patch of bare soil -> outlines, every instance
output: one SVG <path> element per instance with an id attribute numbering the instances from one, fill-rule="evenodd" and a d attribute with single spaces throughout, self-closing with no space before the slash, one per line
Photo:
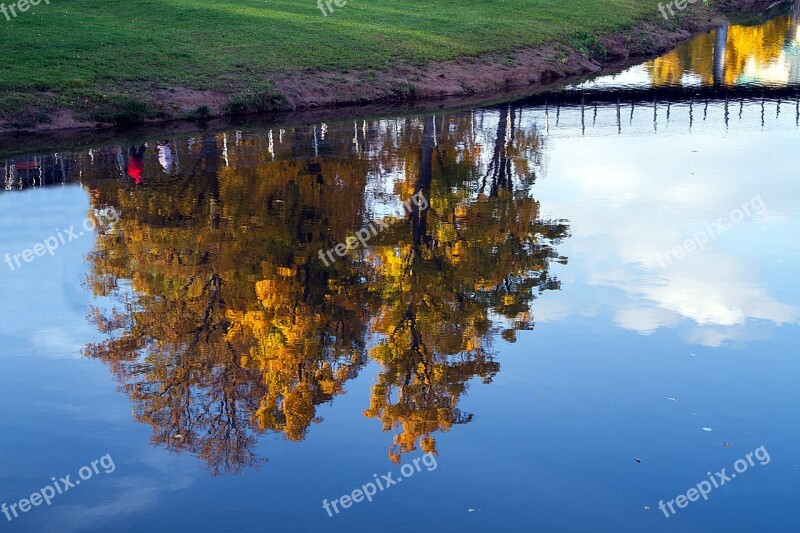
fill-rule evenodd
<path id="1" fill-rule="evenodd" d="M 202 90 L 197 90 L 180 87 L 172 87 L 172 88 L 156 90 L 152 92 L 152 97 L 166 109 L 182 113 L 187 113 L 202 106 L 206 106 L 211 110 L 215 110 L 220 113 L 223 106 L 229 100 L 231 95 L 220 91 Z"/>

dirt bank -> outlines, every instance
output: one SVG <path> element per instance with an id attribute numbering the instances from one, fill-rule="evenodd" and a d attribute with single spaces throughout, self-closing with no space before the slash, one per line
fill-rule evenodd
<path id="1" fill-rule="evenodd" d="M 300 110 L 357 105 L 431 101 L 468 97 L 472 100 L 496 98 L 499 93 L 518 93 L 524 89 L 532 90 L 558 80 L 597 72 L 608 65 L 661 54 L 694 35 L 728 22 L 731 17 L 758 13 L 775 4 L 775 0 L 718 0 L 713 7 L 691 4 L 668 22 L 655 10 L 652 20 L 641 22 L 633 29 L 606 36 L 576 35 L 566 41 L 538 47 L 521 47 L 515 51 L 432 63 L 422 66 L 400 63 L 387 70 L 348 73 L 319 71 L 305 71 L 275 74 L 269 78 L 269 94 L 257 96 L 264 105 L 258 108 Z M 157 118 L 143 118 L 142 122 L 155 123 L 181 119 L 201 108 L 203 118 L 219 117 L 231 111 L 230 102 L 241 96 L 238 92 L 202 91 L 179 87 L 165 88 L 131 87 L 132 94 L 151 103 L 153 108 L 160 110 Z M 36 132 L 69 129 L 107 127 L 114 124 L 83 120 L 78 116 L 89 116 L 92 110 L 83 110 L 80 115 L 68 109 L 56 107 L 47 111 L 45 119 L 23 127 L 25 120 L 0 120 L 0 135 L 16 132 Z M 23 109 L 19 115 L 42 112 L 38 110 Z M 253 109 L 243 104 L 238 112 L 247 112 Z"/>

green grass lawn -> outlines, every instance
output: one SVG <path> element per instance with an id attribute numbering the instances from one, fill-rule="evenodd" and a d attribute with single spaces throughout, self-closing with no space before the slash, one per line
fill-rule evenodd
<path id="1" fill-rule="evenodd" d="M 64 97 L 90 99 L 104 93 L 124 94 L 137 85 L 188 87 L 198 89 L 241 89 L 266 80 L 271 72 L 304 69 L 347 70 L 381 70 L 400 60 L 418 63 L 502 51 L 568 38 L 578 32 L 605 33 L 629 26 L 642 19 L 658 19 L 657 0 L 350 0 L 342 8 L 333 4 L 334 13 L 324 17 L 314 0 L 49 0 L 8 21 L 0 14 L 0 114 L 17 109 L 36 93 L 42 98 Z"/>

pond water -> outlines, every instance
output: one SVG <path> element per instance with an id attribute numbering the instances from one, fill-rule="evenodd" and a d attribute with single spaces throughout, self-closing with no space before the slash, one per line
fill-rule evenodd
<path id="1" fill-rule="evenodd" d="M 0 203 L 0 292 L 3 296 L 0 368 L 0 501 L 10 507 L 0 521 L 7 531 L 141 531 L 475 530 L 614 531 L 798 530 L 800 464 L 800 282 L 800 183 L 797 179 L 798 107 L 798 18 L 787 12 L 756 26 L 731 26 L 702 35 L 661 58 L 552 93 L 503 104 L 416 115 L 364 116 L 314 124 L 227 128 L 46 151 L 6 159 Z"/>

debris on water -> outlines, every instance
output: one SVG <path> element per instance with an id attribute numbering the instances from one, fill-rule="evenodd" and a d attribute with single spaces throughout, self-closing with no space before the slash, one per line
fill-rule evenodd
<path id="1" fill-rule="evenodd" d="M 676 398 L 672 397 L 667 397 L 666 399 L 670 401 L 679 401 Z"/>
<path id="2" fill-rule="evenodd" d="M 706 432 L 710 432 L 713 431 L 713 428 L 703 427 L 702 430 Z"/>
<path id="3" fill-rule="evenodd" d="M 634 458 L 634 461 L 638 463 L 640 463 L 643 461 L 639 458 Z"/>

